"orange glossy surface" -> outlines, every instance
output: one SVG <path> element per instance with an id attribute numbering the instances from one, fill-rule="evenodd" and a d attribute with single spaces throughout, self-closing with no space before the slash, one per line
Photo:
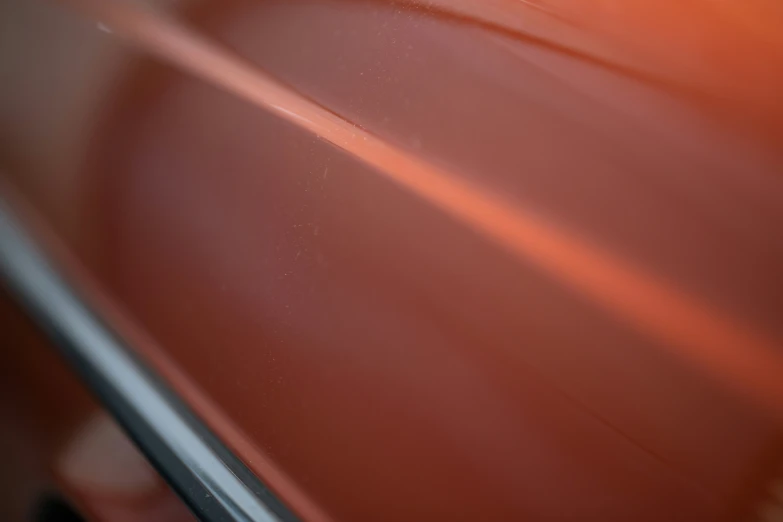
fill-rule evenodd
<path id="1" fill-rule="evenodd" d="M 323 0 L 315 2 L 232 2 L 194 17 L 207 38 L 185 46 L 169 26 L 136 25 L 141 39 L 156 35 L 152 46 L 220 87 L 162 66 L 144 65 L 132 76 L 110 124 L 99 134 L 88 180 L 95 273 L 122 308 L 155 341 L 139 347 L 239 455 L 304 518 L 347 520 L 721 520 L 742 516 L 763 469 L 778 452 L 781 403 L 781 289 L 782 157 L 774 147 L 780 107 L 767 90 L 776 84 L 777 48 L 752 31 L 727 38 L 758 61 L 702 60 L 673 51 L 689 31 L 673 32 L 672 40 L 651 36 L 652 10 L 640 1 L 613 12 L 566 2 L 547 5 L 600 43 L 602 60 L 623 55 L 644 70 L 705 92 L 705 103 L 677 88 L 634 80 L 588 60 L 548 49 L 496 27 L 525 19 L 506 3 L 439 2 L 441 9 L 413 9 L 409 4 Z M 696 22 L 703 52 L 722 48 L 710 34 L 729 24 L 714 12 Z M 227 67 L 222 53 L 203 54 L 213 38 L 261 68 Z M 657 12 L 661 24 L 681 28 L 693 11 L 671 7 Z M 551 21 L 535 26 L 596 51 Z"/>

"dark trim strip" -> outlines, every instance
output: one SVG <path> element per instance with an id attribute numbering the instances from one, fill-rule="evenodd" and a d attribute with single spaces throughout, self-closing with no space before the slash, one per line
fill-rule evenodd
<path id="1" fill-rule="evenodd" d="M 118 335 L 99 318 L 55 270 L 25 231 L 6 203 L 0 198 L 0 276 L 27 311 L 52 339 L 92 391 L 122 425 L 139 447 L 200 519 L 218 522 L 237 521 L 272 522 L 296 520 L 295 516 L 230 452 L 144 364 L 135 357 Z"/>

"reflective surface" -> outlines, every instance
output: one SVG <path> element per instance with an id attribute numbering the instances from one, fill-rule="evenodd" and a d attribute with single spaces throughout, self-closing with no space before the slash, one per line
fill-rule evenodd
<path id="1" fill-rule="evenodd" d="M 62 515 L 63 509 L 52 508 L 61 497 L 87 520 L 106 522 L 186 522 L 194 520 L 189 511 L 118 427 L 94 402 L 53 348 L 3 291 L 0 295 L 0 344 L 3 350 L 3 364 L 0 368 L 0 415 L 3 419 L 0 425 L 3 465 L 0 469 L 1 500 L 0 517 L 10 522 L 34 520 L 34 514 L 44 521 L 60 519 L 44 517 Z"/>
<path id="2" fill-rule="evenodd" d="M 24 231 L 5 200 L 0 205 L 0 275 L 26 310 L 47 333 L 78 375 L 124 427 L 128 433 L 200 518 L 207 521 L 278 522 L 291 519 L 286 511 L 276 513 L 270 503 L 262 499 L 243 476 L 243 470 L 230 464 L 221 447 L 153 373 L 136 359 L 106 322 L 109 318 L 90 309 L 56 269 L 44 257 Z M 127 466 L 129 458 L 150 475 L 134 482 L 147 487 L 154 484 L 155 476 L 138 452 L 132 454 L 119 445 L 125 438 L 101 425 L 88 425 L 85 432 L 66 453 L 62 467 L 71 480 L 82 486 L 87 482 L 102 482 L 101 486 L 111 489 L 112 484 L 106 475 L 122 473 L 133 482 L 134 469 Z M 106 462 L 106 473 L 96 468 L 96 461 L 100 461 L 104 443 L 112 445 L 114 462 Z"/>
<path id="3" fill-rule="evenodd" d="M 84 183 L 87 214 L 83 255 L 120 307 L 157 342 L 139 347 L 249 466 L 307 519 L 372 520 L 725 520 L 747 515 L 779 456 L 781 300 L 781 156 L 778 149 L 779 103 L 774 95 L 779 48 L 763 27 L 776 16 L 774 5 L 728 15 L 724 3 L 696 16 L 696 7 L 632 8 L 577 8 L 577 3 L 545 4 L 537 38 L 554 35 L 557 45 L 577 45 L 589 58 L 518 37 L 524 16 L 506 3 L 439 2 L 432 10 L 394 2 L 239 2 L 205 7 L 191 16 L 200 33 L 230 48 L 289 89 L 357 127 L 356 135 L 399 152 L 373 162 L 327 133 L 317 137 L 297 113 L 286 120 L 224 90 L 165 66 L 144 63 L 130 75 L 105 126 L 97 134 Z M 520 224 L 489 218 L 522 214 L 541 240 L 510 248 L 504 238 L 519 238 Z M 754 59 L 737 60 L 719 50 L 729 43 Z M 415 189 L 435 170 L 436 189 Z M 643 74 L 656 74 L 670 83 L 640 81 Z M 663 25 L 672 29 L 666 38 L 649 35 Z M 638 74 L 617 72 L 630 64 Z"/>

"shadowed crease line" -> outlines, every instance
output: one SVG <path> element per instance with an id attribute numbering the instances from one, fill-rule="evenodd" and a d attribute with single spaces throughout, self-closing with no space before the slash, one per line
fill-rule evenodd
<path id="1" fill-rule="evenodd" d="M 103 0 L 62 0 L 68 4 L 78 7 L 146 51 L 171 63 L 299 126 L 355 156 L 382 174 L 496 243 L 520 259 L 534 264 L 563 284 L 591 298 L 594 302 L 700 368 L 705 368 L 724 381 L 760 402 L 783 418 L 783 357 L 779 353 L 780 343 L 738 320 L 628 264 L 584 240 L 508 202 L 473 183 L 466 181 L 372 135 L 273 79 L 248 62 L 223 49 L 184 27 L 153 13 L 128 4 Z"/>

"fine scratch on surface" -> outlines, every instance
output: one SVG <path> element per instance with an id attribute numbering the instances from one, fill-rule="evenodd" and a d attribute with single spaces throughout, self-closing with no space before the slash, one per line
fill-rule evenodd
<path id="1" fill-rule="evenodd" d="M 385 176 L 471 228 L 518 258 L 532 263 L 562 284 L 583 294 L 605 310 L 660 342 L 663 346 L 727 382 L 783 417 L 783 357 L 779 352 L 780 342 L 646 272 L 607 252 L 569 231 L 547 222 L 525 209 L 511 203 L 475 184 L 459 178 L 411 153 L 393 146 L 284 86 L 246 61 L 182 26 L 131 5 L 101 0 L 68 0 L 69 4 L 78 6 L 93 16 L 110 23 L 116 33 L 151 53 L 311 132 L 373 167 L 377 173 Z"/>

